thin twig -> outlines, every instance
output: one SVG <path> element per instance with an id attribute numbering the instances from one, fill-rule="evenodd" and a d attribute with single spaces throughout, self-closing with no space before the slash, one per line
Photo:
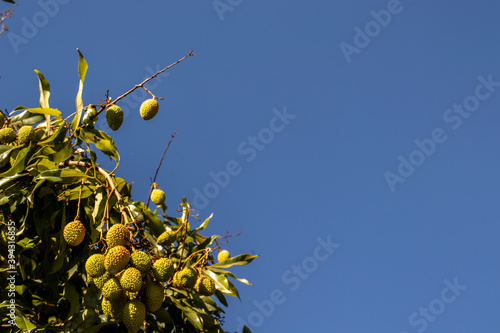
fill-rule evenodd
<path id="1" fill-rule="evenodd" d="M 136 85 L 128 91 L 120 96 L 113 100 L 108 102 L 108 101 L 103 105 L 101 105 L 101 108 L 97 113 L 98 116 L 107 106 L 108 105 L 112 104 L 116 104 L 117 102 L 125 97 L 137 89 L 143 87 L 143 85 L 157 76 L 167 70 L 179 63 L 188 57 L 196 55 L 195 54 L 192 49 L 189 53 L 180 59 L 164 68 L 148 78 L 139 84 Z"/>
<path id="2" fill-rule="evenodd" d="M 153 190 L 156 179 L 163 160 L 167 151 L 168 151 L 170 145 L 177 132 L 178 131 L 174 131 L 174 132 L 171 136 L 170 140 L 164 151 L 158 166 L 157 167 L 152 183 L 150 189 L 146 206 L 147 208 L 149 205 L 151 194 Z"/>
<path id="3" fill-rule="evenodd" d="M 13 15 L 13 10 L 11 9 L 9 9 L 3 13 L 4 14 L 0 13 L 0 24 L 5 20 Z M 1 27 L 0 34 L 0 36 L 3 32 L 8 31 L 8 26 L 4 24 Z"/>

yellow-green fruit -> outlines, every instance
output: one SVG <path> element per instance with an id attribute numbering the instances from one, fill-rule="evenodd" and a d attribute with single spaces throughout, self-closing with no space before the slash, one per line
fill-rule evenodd
<path id="1" fill-rule="evenodd" d="M 65 227 L 63 231 L 63 236 L 65 240 L 68 244 L 72 246 L 76 246 L 80 244 L 83 240 L 85 236 L 85 227 L 80 221 L 76 220 L 75 221 L 68 223 Z"/>
<path id="2" fill-rule="evenodd" d="M 166 258 L 161 258 L 154 263 L 152 268 L 154 276 L 157 281 L 163 282 L 167 281 L 173 276 L 174 272 L 174 266 L 171 260 L 170 260 Z"/>
<path id="3" fill-rule="evenodd" d="M 120 107 L 116 105 L 111 105 L 106 111 L 106 119 L 109 127 L 114 131 L 118 130 L 121 126 L 123 122 L 124 117 L 124 113 Z"/>
<path id="4" fill-rule="evenodd" d="M 166 197 L 164 191 L 163 191 L 159 189 L 154 189 L 151 194 L 151 199 L 153 203 L 157 205 L 161 205 L 164 204 Z"/>
<path id="5" fill-rule="evenodd" d="M 42 139 L 45 133 L 45 130 L 42 128 L 38 128 L 36 129 L 35 130 L 34 134 L 34 138 L 33 140 L 38 142 L 39 141 Z"/>
<path id="6" fill-rule="evenodd" d="M 210 277 L 204 276 L 200 276 L 196 282 L 195 286 L 195 290 L 202 295 L 206 296 L 210 296 L 214 294 L 216 289 L 215 287 L 215 283 Z"/>
<path id="7" fill-rule="evenodd" d="M 124 290 L 128 291 L 129 292 L 137 292 L 141 289 L 142 285 L 142 276 L 141 272 L 137 269 L 133 267 L 128 267 L 122 274 L 120 278 L 120 283 Z"/>
<path id="8" fill-rule="evenodd" d="M 158 245 L 165 246 L 169 245 L 175 241 L 176 239 L 176 235 L 175 231 L 170 230 L 164 232 L 158 237 L 157 242 Z"/>
<path id="9" fill-rule="evenodd" d="M 110 249 L 105 257 L 105 268 L 110 274 L 114 275 L 125 268 L 128 264 L 130 259 L 130 252 L 124 247 L 119 245 L 114 247 Z"/>
<path id="10" fill-rule="evenodd" d="M 104 260 L 105 262 L 105 256 L 101 254 L 94 254 L 88 258 L 85 264 L 86 271 L 89 276 L 96 277 L 100 276 L 105 273 Z"/>
<path id="11" fill-rule="evenodd" d="M 127 301 L 127 298 L 122 293 L 119 297 L 113 300 L 110 300 L 104 297 L 101 304 L 104 315 L 109 319 L 114 319 L 118 318 L 123 311 L 125 305 Z"/>
<path id="12" fill-rule="evenodd" d="M 102 289 L 104 285 L 111 277 L 111 275 L 107 272 L 104 273 L 104 274 L 98 277 L 94 277 L 93 276 L 92 281 L 98 289 Z"/>
<path id="13" fill-rule="evenodd" d="M 155 281 L 151 281 L 147 283 L 144 289 L 144 293 L 143 300 L 146 307 L 148 311 L 153 312 L 159 309 L 164 301 L 164 288 L 162 284 Z"/>
<path id="14" fill-rule="evenodd" d="M 8 127 L 6 128 L 0 129 L 0 142 L 3 143 L 11 143 L 15 141 L 16 137 L 16 133 L 12 128 Z"/>
<path id="15" fill-rule="evenodd" d="M 32 140 L 34 136 L 34 130 L 32 126 L 26 125 L 20 128 L 17 134 L 17 136 L 19 144 L 23 144 L 28 142 Z"/>
<path id="16" fill-rule="evenodd" d="M 115 300 L 123 294 L 123 290 L 118 279 L 116 278 L 110 278 L 110 279 L 106 281 L 101 290 L 104 297 L 109 299 L 110 300 Z"/>
<path id="17" fill-rule="evenodd" d="M 221 262 L 230 258 L 230 253 L 226 250 L 222 250 L 224 251 L 219 252 L 218 257 L 218 262 Z"/>
<path id="18" fill-rule="evenodd" d="M 123 322 L 129 331 L 131 333 L 137 333 L 143 325 L 145 320 L 146 310 L 145 305 L 137 299 L 133 299 L 125 304 L 123 312 Z"/>
<path id="19" fill-rule="evenodd" d="M 191 267 L 186 267 L 188 268 L 185 268 L 180 271 L 176 272 L 173 278 L 173 283 L 176 288 L 181 289 L 192 288 L 195 286 L 197 279 L 198 275 L 196 270 L 195 269 Z"/>
<path id="20" fill-rule="evenodd" d="M 128 244 L 130 240 L 131 236 L 130 232 L 124 225 L 120 224 L 114 224 L 108 231 L 106 237 L 106 241 L 108 245 L 109 249 L 119 245 L 124 246 Z"/>
<path id="21" fill-rule="evenodd" d="M 136 251 L 132 253 L 130 261 L 132 266 L 143 272 L 147 271 L 151 266 L 151 260 L 148 254 L 144 252 L 140 251 Z"/>
<path id="22" fill-rule="evenodd" d="M 157 101 L 154 99 L 148 99 L 141 104 L 140 109 L 140 113 L 141 117 L 145 120 L 149 120 L 155 117 L 159 109 L 159 105 Z"/>

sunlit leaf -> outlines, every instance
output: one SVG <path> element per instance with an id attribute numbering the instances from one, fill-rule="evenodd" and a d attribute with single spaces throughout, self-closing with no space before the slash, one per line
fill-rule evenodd
<path id="1" fill-rule="evenodd" d="M 83 99 L 82 101 L 83 86 L 87 70 L 88 69 L 88 65 L 81 52 L 77 49 L 79 57 L 78 67 L 79 83 L 79 87 L 76 98 L 76 114 L 72 122 L 71 126 L 73 130 L 77 129 L 80 123 L 81 117 L 83 110 Z"/>

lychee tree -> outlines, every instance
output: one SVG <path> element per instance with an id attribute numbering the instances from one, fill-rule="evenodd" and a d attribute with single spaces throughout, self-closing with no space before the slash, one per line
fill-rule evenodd
<path id="1" fill-rule="evenodd" d="M 227 269 L 234 265 L 246 265 L 258 256 L 246 254 L 231 257 L 225 251 L 219 260 L 214 259 L 221 250 L 217 240 L 224 237 L 217 235 L 206 236 L 202 234 L 212 216 L 201 221 L 185 198 L 181 199 L 178 210 L 167 210 L 164 193 L 153 180 L 147 202 L 133 200 L 131 196 L 131 184 L 117 175 L 121 157 L 110 134 L 93 127 L 99 115 L 104 112 L 111 129 L 118 130 L 123 120 L 123 113 L 116 103 L 136 89 L 144 89 L 152 95 L 140 109 L 143 119 L 152 119 L 158 111 L 158 99 L 143 84 L 188 57 L 193 56 L 191 52 L 115 99 L 106 94 L 105 101 L 85 106 L 81 97 L 88 64 L 79 50 L 78 71 L 80 82 L 76 98 L 76 112 L 65 116 L 68 111 L 49 107 L 50 85 L 41 72 L 35 70 L 39 80 L 40 106 L 33 108 L 22 106 L 0 116 L 0 225 L 1 232 L 0 255 L 1 301 L 0 305 L 1 331 L 46 332 L 206 332 L 223 332 L 224 310 L 228 305 L 227 296 L 240 297 L 232 279 L 249 285 L 247 280 L 237 278 Z M 101 167 L 97 160 L 99 150 L 117 163 L 111 172 Z M 155 209 L 149 208 L 150 198 Z"/>

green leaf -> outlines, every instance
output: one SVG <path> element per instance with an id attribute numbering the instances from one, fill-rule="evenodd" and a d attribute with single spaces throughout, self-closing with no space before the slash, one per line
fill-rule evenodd
<path id="1" fill-rule="evenodd" d="M 39 81 L 40 99 L 39 103 L 41 108 L 49 108 L 50 86 L 49 82 L 46 80 L 42 73 L 35 69 L 34 70 L 37 74 Z M 46 114 L 45 115 L 45 119 L 48 125 L 50 122 L 50 115 Z"/>
<path id="2" fill-rule="evenodd" d="M 24 170 L 25 168 L 25 162 L 24 164 L 27 155 L 30 151 L 30 147 L 27 147 L 21 150 L 20 150 L 16 157 L 15 161 L 12 164 L 11 168 L 3 173 L 0 174 L 0 177 L 10 176 L 20 172 Z"/>
<path id="3" fill-rule="evenodd" d="M 32 125 L 41 122 L 45 119 L 44 115 L 29 112 L 27 108 L 23 106 L 19 106 L 11 112 L 12 115 L 15 111 L 20 110 L 24 110 L 24 111 L 14 116 L 9 117 L 12 124 L 18 127 L 20 127 L 24 125 Z"/>
<path id="4" fill-rule="evenodd" d="M 199 227 L 194 230 L 197 231 L 205 229 L 208 225 L 210 220 L 213 216 L 213 214 L 211 214 Z"/>
<path id="5" fill-rule="evenodd" d="M 70 310 L 66 319 L 68 319 L 75 314 L 79 307 L 80 303 L 79 294 L 73 286 L 67 283 L 66 283 L 63 294 L 66 300 L 70 301 Z"/>
<path id="6" fill-rule="evenodd" d="M 204 272 L 207 276 L 211 277 L 214 281 L 216 286 L 216 289 L 220 291 L 224 294 L 232 296 L 238 296 L 238 295 L 237 291 L 231 290 L 231 284 L 227 278 L 224 275 L 218 274 L 210 270 L 205 270 Z"/>
<path id="7" fill-rule="evenodd" d="M 62 162 L 65 161 L 70 158 L 73 153 L 72 141 L 68 140 L 67 144 L 61 149 L 56 153 L 53 156 L 53 162 L 56 163 Z"/>
<path id="8" fill-rule="evenodd" d="M 230 267 L 234 265 L 245 265 L 249 263 L 259 256 L 258 255 L 242 254 L 215 264 L 210 267 L 221 268 L 226 268 Z"/>
<path id="9" fill-rule="evenodd" d="M 88 67 L 88 65 L 82 54 L 79 49 L 77 49 L 79 57 L 78 70 L 79 77 L 80 79 L 79 83 L 79 87 L 76 98 L 76 114 L 72 122 L 71 128 L 75 131 L 79 126 L 83 109 L 83 102 L 82 97 L 83 89 L 83 85 Z"/>
<path id="10" fill-rule="evenodd" d="M 245 325 L 244 325 L 242 333 L 252 333 L 250 329 Z"/>
<path id="11" fill-rule="evenodd" d="M 102 151 L 105 154 L 113 158 L 117 161 L 119 161 L 119 154 L 114 142 L 112 138 L 107 134 L 103 131 L 98 130 L 94 128 L 83 128 L 83 127 L 79 129 L 79 138 L 84 141 L 88 143 L 94 143 L 96 147 Z"/>
<path id="12" fill-rule="evenodd" d="M 35 179 L 37 181 L 44 179 L 50 180 L 50 181 L 68 184 L 74 183 L 79 181 L 85 178 L 92 178 L 92 177 L 78 170 L 74 169 L 62 169 L 60 170 L 48 170 L 43 172 L 38 175 Z"/>
<path id="13" fill-rule="evenodd" d="M 31 108 L 26 110 L 32 113 L 56 116 L 60 116 L 62 113 L 62 112 L 56 109 L 50 108 Z"/>
<path id="14" fill-rule="evenodd" d="M 36 325 L 32 324 L 16 306 L 16 317 L 15 321 L 18 328 L 23 332 L 30 332 L 36 329 Z"/>
<path id="15" fill-rule="evenodd" d="M 235 275 L 231 272 L 216 268 L 212 266 L 211 266 L 207 268 L 217 273 L 225 275 L 237 280 L 240 282 L 245 283 L 243 284 L 251 285 L 251 284 L 248 280 L 241 278 L 236 278 Z"/>

